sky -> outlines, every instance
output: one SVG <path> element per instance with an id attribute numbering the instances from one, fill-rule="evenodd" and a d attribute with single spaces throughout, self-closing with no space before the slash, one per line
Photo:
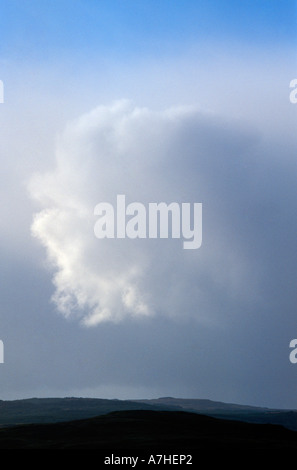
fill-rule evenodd
<path id="1" fill-rule="evenodd" d="M 296 78 L 296 35 L 297 1 L 173 0 L 106 0 L 0 0 L 0 77 L 4 89 L 0 112 L 0 164 L 1 168 L 0 205 L 1 266 L 0 275 L 0 335 L 4 348 L 4 361 L 0 366 L 0 399 L 76 396 L 127 399 L 162 397 L 203 398 L 227 402 L 279 408 L 297 408 L 297 365 L 289 360 L 291 340 L 297 338 L 296 305 L 297 260 L 296 241 L 296 121 L 297 105 L 290 101 L 290 81 Z M 98 203 L 109 203 L 117 214 L 117 195 L 125 195 L 127 206 L 135 202 L 145 210 L 153 203 L 202 205 L 202 245 L 196 249 L 184 249 L 182 237 L 97 238 L 93 228 L 102 215 L 94 212 Z"/>

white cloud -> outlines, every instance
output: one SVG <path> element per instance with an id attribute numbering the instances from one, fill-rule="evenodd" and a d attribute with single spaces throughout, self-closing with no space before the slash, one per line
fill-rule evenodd
<path id="1" fill-rule="evenodd" d="M 200 320 L 213 321 L 222 295 L 226 299 L 244 297 L 246 284 L 251 285 L 251 268 L 241 240 L 236 238 L 230 224 L 230 215 L 240 200 L 248 200 L 245 171 L 247 148 L 256 141 L 254 135 L 237 125 L 191 108 L 179 108 L 158 112 L 136 107 L 125 100 L 106 106 L 101 106 L 70 123 L 58 140 L 55 169 L 51 172 L 34 175 L 30 183 L 30 191 L 33 198 L 39 202 L 41 209 L 34 217 L 32 233 L 44 246 L 53 270 L 54 300 L 59 311 L 67 317 L 76 315 L 85 325 L 92 326 L 104 321 L 120 321 L 127 317 L 141 318 L 150 315 L 163 314 L 175 317 L 192 315 Z M 128 202 L 202 202 L 204 206 L 203 219 L 203 242 L 200 250 L 182 250 L 182 240 L 120 239 L 98 240 L 94 234 L 94 206 L 100 202 L 108 202 L 115 205 L 117 194 L 125 194 Z M 226 185 L 226 181 L 232 174 L 232 183 Z M 236 191 L 237 195 L 235 204 L 233 200 Z"/>

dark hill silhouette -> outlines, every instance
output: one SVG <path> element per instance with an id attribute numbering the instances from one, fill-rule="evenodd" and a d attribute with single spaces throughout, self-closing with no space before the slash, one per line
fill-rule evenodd
<path id="1" fill-rule="evenodd" d="M 295 410 L 274 409 L 265 407 L 260 407 L 215 401 L 207 399 L 184 399 L 169 397 L 163 397 L 156 399 L 149 399 L 139 400 L 139 402 L 147 405 L 163 407 L 175 407 L 180 410 L 203 414 L 214 417 L 225 419 L 236 420 L 253 423 L 278 424 L 292 430 L 297 431 L 297 411 Z"/>
<path id="2" fill-rule="evenodd" d="M 48 424 L 35 424 L 4 428 L 0 429 L 0 449 L 65 449 L 81 450 L 88 449 L 101 450 L 117 453 L 133 451 L 132 456 L 137 451 L 158 452 L 163 454 L 167 452 L 180 453 L 196 452 L 201 449 L 224 449 L 233 451 L 237 449 L 247 450 L 252 449 L 297 449 L 297 433 L 276 425 L 256 424 L 225 420 L 187 412 L 136 410 L 132 411 L 119 411 L 93 418 L 69 422 L 64 422 Z"/>
<path id="3" fill-rule="evenodd" d="M 20 424 L 43 423 L 50 423 L 75 420 L 93 417 L 109 413 L 114 411 L 135 410 L 151 410 L 160 409 L 159 405 L 147 404 L 126 400 L 90 398 L 72 397 L 66 397 L 64 398 L 35 398 L 7 401 L 0 400 L 0 428 L 4 426 Z M 176 407 L 165 405 L 161 409 L 168 410 L 175 410 Z"/>
<path id="4" fill-rule="evenodd" d="M 166 397 L 150 400 L 127 400 L 67 397 L 65 398 L 35 398 L 7 401 L 0 401 L 0 428 L 8 426 L 21 424 L 66 422 L 99 416 L 115 411 L 149 410 L 164 411 L 181 411 L 201 414 L 223 419 L 244 421 L 245 422 L 271 424 L 279 424 L 289 429 L 297 431 L 297 410 L 280 410 L 219 402 L 203 399 L 183 399 Z"/>
<path id="5" fill-rule="evenodd" d="M 269 410 L 269 408 L 260 407 L 230 403 L 228 403 L 206 399 L 183 399 L 171 397 L 163 397 L 156 399 L 150 399 L 136 400 L 136 402 L 139 402 L 152 405 L 171 406 L 178 407 L 183 410 L 208 411 L 240 411 L 260 411 Z"/>

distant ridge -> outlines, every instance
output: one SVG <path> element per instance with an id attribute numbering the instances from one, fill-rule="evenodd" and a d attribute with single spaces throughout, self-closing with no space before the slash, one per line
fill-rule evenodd
<path id="1" fill-rule="evenodd" d="M 281 425 L 291 430 L 297 431 L 297 410 L 293 410 L 275 409 L 271 408 L 221 402 L 207 399 L 183 399 L 171 397 L 162 397 L 157 399 L 149 399 L 139 400 L 142 404 L 159 406 L 161 410 L 163 406 L 172 406 L 184 411 L 202 414 L 218 418 L 241 421 L 252 423 L 260 423 Z"/>
<path id="2" fill-rule="evenodd" d="M 259 411 L 270 410 L 266 407 L 260 407 L 248 405 L 244 405 L 231 403 L 227 403 L 218 401 L 214 401 L 207 399 L 185 399 L 170 397 L 161 397 L 156 399 L 149 399 L 135 400 L 138 402 L 144 403 L 146 404 L 175 406 L 179 407 L 183 409 L 187 409 L 199 411 L 214 410 L 238 410 Z"/>
<path id="3" fill-rule="evenodd" d="M 51 423 L 89 418 L 106 414 L 114 411 L 135 410 L 151 410 L 160 409 L 159 405 L 148 404 L 127 400 L 109 399 L 74 397 L 67 397 L 63 398 L 31 398 L 8 401 L 4 400 L 0 400 L 0 427 L 22 424 L 37 423 Z M 176 408 L 169 405 L 163 405 L 162 410 L 175 410 Z"/>
<path id="4" fill-rule="evenodd" d="M 155 399 L 131 400 L 108 399 L 76 397 L 66 397 L 64 398 L 32 398 L 8 401 L 0 399 L 0 428 L 24 424 L 30 424 L 67 422 L 101 416 L 112 412 L 125 411 L 177 411 L 205 415 L 221 419 L 242 421 L 252 423 L 275 424 L 281 425 L 293 431 L 297 431 L 297 410 L 283 410 L 220 402 L 206 399 L 185 399 L 170 397 L 163 397 Z"/>

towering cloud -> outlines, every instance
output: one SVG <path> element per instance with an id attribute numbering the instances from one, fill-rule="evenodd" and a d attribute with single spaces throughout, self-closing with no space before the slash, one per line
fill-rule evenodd
<path id="1" fill-rule="evenodd" d="M 30 182 L 30 193 L 40 206 L 40 210 L 34 217 L 32 232 L 45 248 L 53 273 L 54 294 L 53 299 L 59 311 L 66 316 L 75 316 L 84 324 L 90 326 L 108 320 L 118 322 L 129 316 L 138 318 L 150 315 L 192 316 L 202 321 L 214 321 L 223 301 L 227 306 L 256 294 L 253 264 L 246 242 L 253 229 L 246 218 L 257 195 L 257 183 L 251 188 L 251 167 L 254 163 L 254 150 L 257 143 L 257 135 L 243 126 L 220 117 L 191 108 L 176 108 L 157 112 L 135 107 L 130 102 L 121 101 L 108 106 L 101 106 L 70 123 L 57 142 L 55 167 L 51 172 L 35 175 Z M 96 205 L 103 202 L 116 206 L 117 195 L 125 195 L 127 203 L 199 203 L 203 203 L 203 244 L 198 250 L 182 250 L 182 239 L 116 238 L 97 239 L 94 233 L 94 225 L 98 217 L 93 214 Z"/>

